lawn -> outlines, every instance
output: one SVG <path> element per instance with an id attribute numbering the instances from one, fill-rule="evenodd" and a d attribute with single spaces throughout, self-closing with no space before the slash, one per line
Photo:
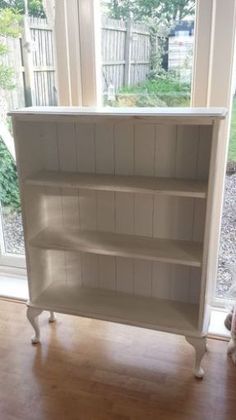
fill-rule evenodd
<path id="1" fill-rule="evenodd" d="M 104 96 L 104 101 L 105 105 L 132 107 L 163 107 L 167 106 L 171 107 L 176 106 L 176 107 L 181 106 L 181 107 L 189 106 L 190 102 L 190 83 L 181 82 L 173 72 L 164 72 L 156 78 L 146 80 L 136 85 L 127 87 L 123 87 L 117 92 L 115 100 L 110 102 Z"/>
<path id="2" fill-rule="evenodd" d="M 234 97 L 233 102 L 232 114 L 231 121 L 231 128 L 230 135 L 229 150 L 228 159 L 234 161 L 236 161 L 236 97 Z"/>

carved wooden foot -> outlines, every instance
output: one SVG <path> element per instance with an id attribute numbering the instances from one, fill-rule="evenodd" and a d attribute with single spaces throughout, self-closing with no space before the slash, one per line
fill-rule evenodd
<path id="1" fill-rule="evenodd" d="M 55 312 L 50 311 L 50 315 L 48 319 L 49 323 L 52 323 L 56 321 L 56 317 L 54 313 Z"/>
<path id="2" fill-rule="evenodd" d="M 27 317 L 35 332 L 35 334 L 31 339 L 32 344 L 36 344 L 40 342 L 40 331 L 38 323 L 38 316 L 42 313 L 42 309 L 35 308 L 31 307 L 28 307 L 27 310 Z"/>
<path id="3" fill-rule="evenodd" d="M 186 336 L 186 338 L 185 336 L 187 342 L 194 347 L 195 351 L 195 359 L 194 374 L 196 378 L 203 378 L 204 374 L 204 371 L 201 366 L 201 362 L 204 355 L 206 351 L 206 337 L 202 337 L 202 338 Z"/>

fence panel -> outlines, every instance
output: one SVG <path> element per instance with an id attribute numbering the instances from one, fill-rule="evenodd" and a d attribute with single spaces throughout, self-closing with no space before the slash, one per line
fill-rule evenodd
<path id="1" fill-rule="evenodd" d="M 29 23 L 31 36 L 33 47 L 33 63 L 34 85 L 34 89 L 35 105 L 56 105 L 56 96 L 55 73 L 55 65 L 53 51 L 53 35 L 52 28 L 50 28 L 45 19 L 29 17 Z"/>
<path id="2" fill-rule="evenodd" d="M 146 26 L 142 24 L 135 23 L 132 27 L 132 33 L 131 56 L 131 69 L 130 86 L 134 85 L 142 81 L 146 80 L 148 74 L 150 69 L 150 54 L 151 50 L 150 39 L 150 34 Z"/>
<path id="3" fill-rule="evenodd" d="M 123 21 L 111 19 L 104 17 L 102 19 L 102 74 L 103 82 L 102 86 L 104 91 L 106 91 L 109 85 L 113 85 L 116 90 L 123 86 L 124 81 L 125 65 L 125 55 L 126 33 L 126 26 Z"/>
<path id="4" fill-rule="evenodd" d="M 150 70 L 150 57 L 151 53 L 150 34 L 147 26 L 143 24 L 127 22 L 113 19 L 103 16 L 101 29 L 102 35 L 102 79 L 103 93 L 107 92 L 109 86 L 113 86 L 115 91 L 125 86 L 131 86 L 146 80 L 148 74 Z M 55 63 L 53 51 L 53 31 L 45 19 L 36 18 L 30 17 L 28 21 L 30 30 L 31 41 L 31 56 L 29 61 L 31 65 L 30 69 L 32 77 L 31 87 L 34 105 L 57 105 L 55 67 Z M 9 53 L 4 57 L 4 61 L 15 70 L 16 80 L 16 89 L 4 94 L 7 98 L 10 109 L 24 106 L 27 93 L 27 86 L 23 84 L 28 74 L 29 68 L 22 63 L 22 54 L 23 48 L 27 48 L 20 39 L 12 39 L 8 38 L 6 41 L 9 48 Z M 180 36 L 169 37 L 168 66 L 170 70 L 179 70 L 179 76 L 182 80 L 189 81 L 191 74 L 193 36 L 182 39 Z"/>
<path id="5" fill-rule="evenodd" d="M 53 49 L 53 34 L 52 29 L 47 23 L 46 19 L 29 17 L 28 20 L 31 38 L 30 48 L 24 44 L 24 38 L 1 38 L 0 41 L 4 43 L 8 49 L 8 53 L 1 57 L 1 62 L 14 70 L 15 89 L 1 91 L 0 106 L 0 110 L 1 120 L 5 120 L 8 109 L 14 109 L 25 106 L 26 88 L 25 84 L 26 74 L 29 70 L 28 66 L 24 66 L 24 56 L 23 49 L 30 50 L 32 57 L 32 65 L 30 69 L 33 73 L 31 90 L 33 91 L 32 105 L 57 105 L 55 75 L 55 65 Z"/>
<path id="6" fill-rule="evenodd" d="M 150 35 L 145 25 L 127 22 L 103 17 L 102 20 L 102 65 L 103 87 L 103 92 L 107 91 L 109 85 L 113 85 L 115 90 L 115 91 L 124 86 L 133 85 L 145 80 L 150 68 Z"/>

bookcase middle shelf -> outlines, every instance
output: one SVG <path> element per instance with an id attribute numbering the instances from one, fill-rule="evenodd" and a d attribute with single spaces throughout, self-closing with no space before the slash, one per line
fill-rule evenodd
<path id="1" fill-rule="evenodd" d="M 54 171 L 41 171 L 25 179 L 25 185 L 61 188 L 80 189 L 85 189 L 99 191 L 106 191 L 123 192 L 149 194 L 160 194 L 172 196 L 197 198 L 206 199 L 207 195 L 207 181 L 177 178 L 154 177 L 146 176 L 124 175 L 100 174 L 66 172 Z"/>
<path id="2" fill-rule="evenodd" d="M 146 260 L 177 264 L 195 267 L 201 267 L 202 261 L 202 244 L 198 242 L 192 241 L 179 240 L 156 238 L 152 238 L 134 235 L 120 234 L 108 232 L 96 231 L 86 231 L 75 228 L 51 228 L 49 227 L 42 230 L 29 241 L 29 244 L 34 247 L 43 249 L 90 253 L 99 255 L 116 256 L 128 258 L 134 258 Z"/>

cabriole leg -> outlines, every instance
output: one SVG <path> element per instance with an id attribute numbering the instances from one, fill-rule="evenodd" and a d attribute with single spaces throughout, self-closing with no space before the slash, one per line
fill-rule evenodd
<path id="1" fill-rule="evenodd" d="M 42 310 L 42 309 L 35 308 L 31 307 L 28 307 L 27 310 L 27 317 L 35 332 L 35 334 L 31 339 L 32 344 L 36 344 L 40 342 L 40 331 L 38 323 L 38 316 L 41 314 Z"/>
<path id="2" fill-rule="evenodd" d="M 195 351 L 195 359 L 194 374 L 196 378 L 203 378 L 204 374 L 204 371 L 201 366 L 201 362 L 204 355 L 206 351 L 206 337 L 202 337 L 202 338 L 186 336 L 186 338 L 185 336 L 187 342 L 194 347 Z"/>
<path id="3" fill-rule="evenodd" d="M 52 323 L 56 321 L 56 317 L 53 311 L 50 311 L 50 315 L 48 319 L 49 323 Z"/>

